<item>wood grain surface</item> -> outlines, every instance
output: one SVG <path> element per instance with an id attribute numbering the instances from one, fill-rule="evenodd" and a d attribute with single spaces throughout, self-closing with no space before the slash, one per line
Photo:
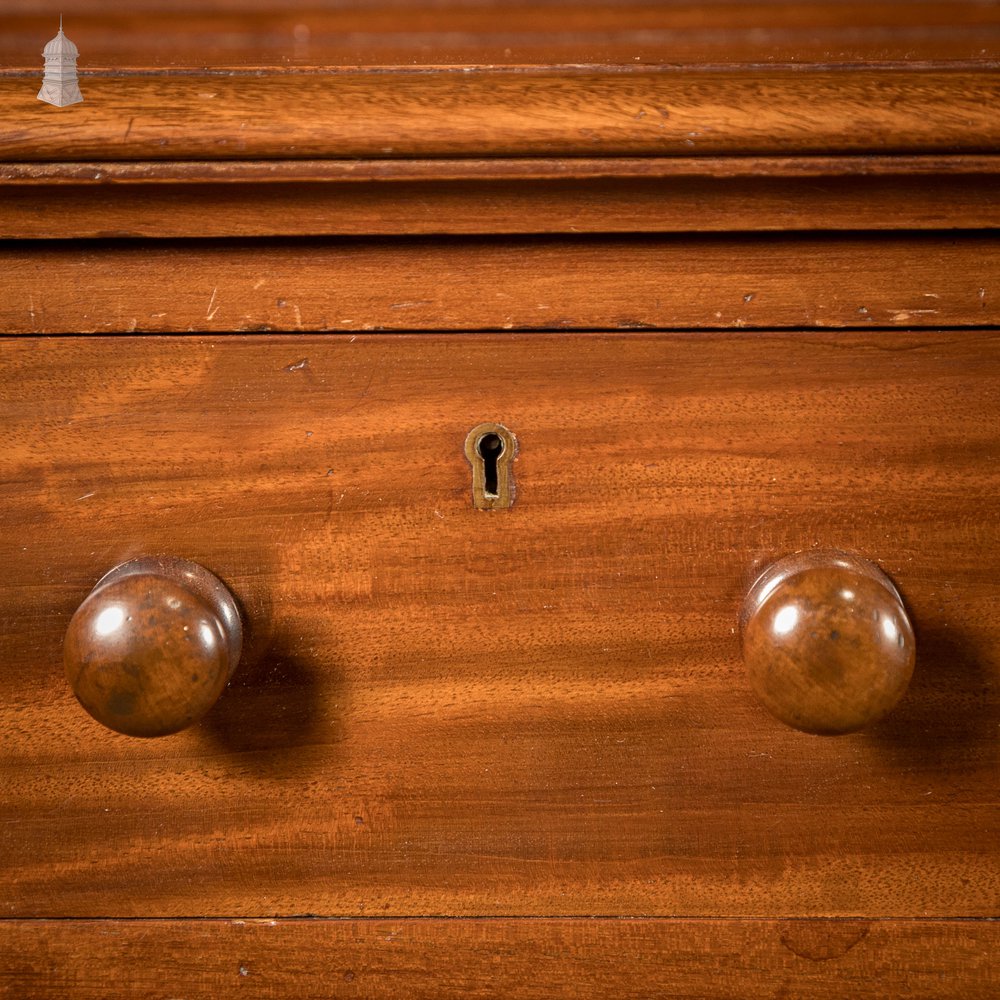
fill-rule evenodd
<path id="1" fill-rule="evenodd" d="M 3 342 L 0 409 L 0 896 L 5 917 L 547 915 L 997 917 L 1000 910 L 1000 581 L 1000 333 L 961 331 L 687 334 L 18 338 Z M 756 703 L 740 663 L 737 614 L 758 570 L 783 554 L 813 547 L 844 549 L 876 561 L 899 585 L 918 634 L 915 678 L 897 710 L 870 732 L 838 738 L 808 737 L 776 722 Z M 62 637 L 70 616 L 105 570 L 141 553 L 183 555 L 218 573 L 242 604 L 249 628 L 243 664 L 205 721 L 178 735 L 148 742 L 110 734 L 81 711 L 62 676 Z M 499 420 L 518 437 L 517 500 L 509 511 L 473 510 L 464 437 L 481 420 Z"/>
<path id="2" fill-rule="evenodd" d="M 109 996 L 227 1000 L 232 997 L 285 998 L 515 998 L 529 1000 L 623 996 L 687 1000 L 807 997 L 817 1000 L 994 1000 L 999 986 L 1000 923 L 987 921 L 655 920 L 373 920 L 225 921 L 0 921 L 0 995 L 11 998 L 105 1000 Z"/>
<path id="3" fill-rule="evenodd" d="M 0 997 L 605 997 L 993 1000 L 1000 992 L 1000 581 L 1000 339 L 996 304 L 1000 66 L 998 2 L 495 2 L 136 0 L 120 11 L 96 0 L 63 0 L 68 33 L 80 47 L 84 103 L 60 110 L 36 101 L 42 47 L 56 25 L 32 0 L 7 0 L 0 18 L 0 240 L 0 282 L 0 336 Z M 759 569 L 792 551 L 841 548 L 873 560 L 898 582 L 917 633 L 914 681 L 893 713 L 863 733 L 824 739 L 784 728 L 755 699 L 740 660 L 738 610 Z M 194 727 L 156 741 L 107 732 L 78 705 L 62 673 L 65 626 L 104 571 L 142 554 L 195 558 L 226 580 L 247 617 L 244 659 L 218 704 Z M 465 435 L 481 421 L 500 421 L 517 436 L 516 499 L 510 510 L 474 510 Z"/>
<path id="4" fill-rule="evenodd" d="M 699 231 L 976 229 L 1000 226 L 1000 157 L 986 156 L 787 157 L 412 160 L 130 161 L 118 162 L 0 163 L 0 239 L 26 238 L 294 236 L 317 235 L 482 234 Z"/>
<path id="5" fill-rule="evenodd" d="M 119 8 L 92 0 L 62 0 L 67 30 L 81 50 L 81 66 L 111 68 L 135 65 L 174 67 L 222 66 L 475 64 L 482 65 L 785 62 L 860 62 L 943 59 L 996 60 L 1000 55 L 1000 12 L 993 0 L 892 0 L 871 4 L 857 0 L 724 2 L 512 2 L 338 2 L 284 3 L 273 0 L 141 0 Z M 41 46 L 55 33 L 54 14 L 40 11 L 36 0 L 6 0 L 0 36 L 0 66 L 36 69 Z"/>
<path id="6" fill-rule="evenodd" d="M 874 327 L 984 326 L 1000 319 L 1000 244 L 993 234 L 927 234 L 812 236 L 801 235 L 721 236 L 354 240 L 36 242 L 0 244 L 0 264 L 6 293 L 0 300 L 0 332 L 14 334 L 47 333 L 301 331 L 653 328 Z"/>
<path id="7" fill-rule="evenodd" d="M 991 67 L 917 67 L 834 68 L 679 68 L 600 70 L 587 68 L 306 72 L 219 71 L 216 75 L 141 71 L 81 77 L 84 103 L 58 109 L 37 100 L 38 72 L 0 77 L 0 104 L 6 116 L 0 138 L 0 161 L 308 158 L 326 157 L 639 156 L 939 153 L 995 153 L 1000 147 L 1000 72 Z"/>

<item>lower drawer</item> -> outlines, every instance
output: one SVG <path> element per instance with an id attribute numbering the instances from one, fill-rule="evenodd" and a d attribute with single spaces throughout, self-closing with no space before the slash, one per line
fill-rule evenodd
<path id="1" fill-rule="evenodd" d="M 867 331 L 754 334 L 405 335 L 14 339 L 0 350 L 0 750 L 2 898 L 6 917 L 556 915 L 972 917 L 1000 914 L 1000 579 L 1000 333 Z M 780 555 L 815 547 L 844 549 L 874 559 L 899 585 L 917 630 L 918 660 L 909 693 L 886 721 L 854 736 L 815 738 L 780 725 L 754 701 L 739 658 L 738 609 L 758 570 Z M 153 741 L 118 736 L 98 726 L 78 706 L 62 675 L 62 638 L 70 616 L 105 570 L 140 554 L 176 554 L 206 565 L 233 589 L 248 622 L 243 662 L 217 705 L 195 728 Z M 518 439 L 511 508 L 476 510 L 465 435 L 481 421 L 501 421 Z"/>

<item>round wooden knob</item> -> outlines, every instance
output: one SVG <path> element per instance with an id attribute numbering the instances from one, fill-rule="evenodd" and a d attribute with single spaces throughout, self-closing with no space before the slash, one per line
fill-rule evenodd
<path id="1" fill-rule="evenodd" d="M 900 596 L 890 579 L 873 564 L 842 552 L 806 552 L 784 558 L 769 566 L 752 586 L 745 600 L 741 619 L 744 660 L 754 692 L 773 715 L 794 728 L 817 734 L 841 734 L 857 731 L 885 716 L 901 698 L 911 678 L 915 656 L 914 633 Z"/>
<path id="2" fill-rule="evenodd" d="M 167 557 L 143 557 L 121 564 L 103 577 L 77 610 L 68 627 L 64 647 L 66 676 L 80 703 L 95 719 L 114 731 L 133 736 L 162 736 L 177 732 L 201 718 L 217 700 L 238 663 L 242 642 L 242 627 L 236 603 L 223 583 L 203 567 L 185 560 Z"/>

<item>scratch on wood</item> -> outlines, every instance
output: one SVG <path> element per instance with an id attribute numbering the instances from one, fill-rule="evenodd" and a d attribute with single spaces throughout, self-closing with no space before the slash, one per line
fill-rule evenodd
<path id="1" fill-rule="evenodd" d="M 347 408 L 340 412 L 339 417 L 351 412 L 361 405 L 369 393 L 373 385 L 375 377 L 375 370 L 373 369 L 370 374 L 366 385 L 361 393 Z"/>
<path id="2" fill-rule="evenodd" d="M 295 313 L 296 319 L 296 326 L 298 329 L 302 329 L 301 313 L 297 304 L 293 302 L 289 302 L 282 298 L 277 298 L 276 303 L 278 308 L 283 309 L 291 306 Z"/>
<path id="3" fill-rule="evenodd" d="M 206 319 L 212 320 L 220 307 L 218 305 L 213 309 L 217 291 L 217 285 L 213 290 L 206 315 Z"/>
<path id="4" fill-rule="evenodd" d="M 135 119 L 133 115 L 130 119 L 125 133 L 123 137 L 123 142 L 128 139 L 130 133 Z"/>
<path id="5" fill-rule="evenodd" d="M 939 311 L 935 309 L 913 309 L 909 310 L 900 310 L 894 311 L 891 315 L 892 322 L 907 322 L 914 316 L 931 314 L 935 314 Z"/>
<path id="6" fill-rule="evenodd" d="M 308 358 L 304 358 L 296 362 L 285 366 L 283 370 L 287 372 L 292 372 L 304 370 L 308 368 L 309 364 Z"/>
<path id="7" fill-rule="evenodd" d="M 78 502 L 89 498 L 95 495 L 96 491 L 92 491 L 80 497 L 76 498 L 76 502 Z"/>

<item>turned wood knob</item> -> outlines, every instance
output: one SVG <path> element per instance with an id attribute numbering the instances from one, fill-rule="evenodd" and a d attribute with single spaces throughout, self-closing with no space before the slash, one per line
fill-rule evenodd
<path id="1" fill-rule="evenodd" d="M 238 663 L 242 642 L 242 627 L 236 603 L 224 584 L 209 571 L 189 561 L 168 557 L 141 557 L 120 565 L 102 577 L 71 619 L 64 643 L 65 670 L 77 699 L 94 718 L 117 733 L 149 737 L 173 734 L 200 719 L 217 700 Z"/>
<path id="2" fill-rule="evenodd" d="M 843 552 L 807 552 L 786 557 L 769 566 L 751 587 L 744 603 L 741 619 L 744 660 L 752 688 L 765 707 L 782 722 L 798 729 L 817 734 L 843 734 L 861 729 L 886 715 L 904 694 L 912 673 L 915 656 L 914 633 L 901 598 L 891 580 L 873 564 Z"/>

